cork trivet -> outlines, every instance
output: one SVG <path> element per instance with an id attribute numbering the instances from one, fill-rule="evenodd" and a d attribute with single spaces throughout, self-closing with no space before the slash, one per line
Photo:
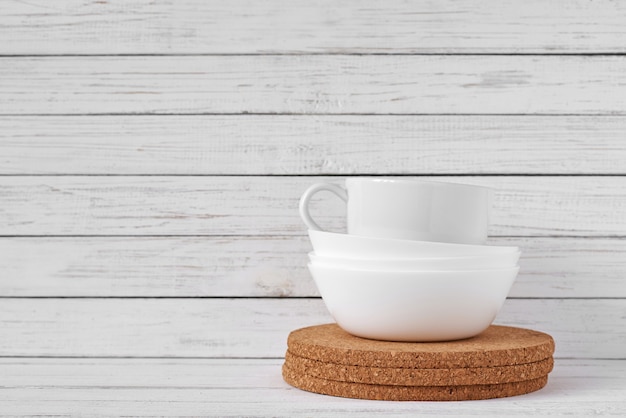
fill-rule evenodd
<path id="1" fill-rule="evenodd" d="M 409 342 L 391 342 L 365 339 L 348 334 L 335 324 L 326 324 L 299 329 L 291 332 L 287 342 L 289 352 L 298 356 L 327 363 L 372 367 L 409 368 L 431 369 L 438 368 L 449 369 L 506 366 L 531 363 L 547 359 L 554 353 L 554 341 L 550 335 L 541 332 L 520 328 L 493 325 L 476 337 L 458 341 L 417 343 Z"/>
<path id="2" fill-rule="evenodd" d="M 397 401 L 455 401 L 499 398 L 520 395 L 539 390 L 547 384 L 547 376 L 520 382 L 513 382 L 491 385 L 431 386 L 406 386 L 374 385 L 359 383 L 350 383 L 324 379 L 298 374 L 283 365 L 283 378 L 288 384 L 303 390 L 320 394 L 342 397 L 362 399 Z"/>
<path id="3" fill-rule="evenodd" d="M 341 365 L 326 363 L 297 356 L 287 352 L 285 359 L 285 365 L 296 375 L 306 375 L 322 379 L 369 384 L 407 386 L 450 386 L 488 384 L 496 384 L 532 380 L 546 375 L 553 370 L 553 357 L 536 362 L 518 365 L 476 368 L 431 369 L 387 368 Z"/>

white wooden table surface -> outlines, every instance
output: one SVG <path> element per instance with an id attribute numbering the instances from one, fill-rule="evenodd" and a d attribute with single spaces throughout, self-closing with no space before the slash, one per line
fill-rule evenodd
<path id="1" fill-rule="evenodd" d="M 143 1 L 0 1 L 0 361 L 0 417 L 51 416 L 427 416 L 626 416 L 626 3 L 606 0 L 502 1 L 279 1 Z M 544 390 L 518 397 L 472 402 L 382 402 L 337 398 L 303 392 L 284 383 L 280 374 L 288 333 L 293 329 L 332 321 L 306 269 L 306 254 L 311 248 L 296 210 L 299 196 L 310 183 L 365 175 L 416 176 L 492 186 L 497 190 L 489 243 L 522 247 L 521 272 L 496 323 L 532 328 L 549 333 L 556 339 L 555 367 Z M 342 230 L 345 224 L 340 203 L 315 201 L 312 209 L 327 228 Z"/>

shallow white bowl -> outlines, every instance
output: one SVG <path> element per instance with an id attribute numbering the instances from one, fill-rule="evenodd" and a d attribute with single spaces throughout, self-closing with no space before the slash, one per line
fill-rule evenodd
<path id="1" fill-rule="evenodd" d="M 322 256 L 357 258 L 405 258 L 452 257 L 491 255 L 519 252 L 519 247 L 457 244 L 436 242 L 378 238 L 311 230 L 308 232 L 315 254 Z"/>
<path id="2" fill-rule="evenodd" d="M 492 270 L 417 272 L 406 271 L 386 272 L 349 269 L 310 264 L 308 266 L 327 308 L 339 326 L 349 333 L 364 338 L 393 341 L 446 341 L 472 337 L 484 331 L 493 321 L 504 302 L 518 272 L 518 267 Z"/>
<path id="3" fill-rule="evenodd" d="M 334 267 L 381 271 L 450 270 L 481 270 L 510 268 L 516 266 L 521 253 L 519 251 L 501 254 L 480 256 L 454 257 L 421 258 L 395 259 L 386 259 L 372 258 L 366 259 L 360 258 L 333 257 L 321 256 L 312 252 L 308 254 L 310 262 L 313 264 Z"/>

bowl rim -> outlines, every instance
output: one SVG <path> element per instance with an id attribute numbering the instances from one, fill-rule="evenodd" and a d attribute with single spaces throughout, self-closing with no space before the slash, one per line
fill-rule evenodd
<path id="1" fill-rule="evenodd" d="M 503 256 L 503 254 L 489 254 L 481 255 L 459 256 L 429 257 L 396 258 L 382 258 L 378 259 L 366 258 L 365 257 L 361 258 L 342 256 L 331 256 L 318 254 L 314 251 L 307 252 L 307 255 L 311 261 L 312 258 L 325 259 L 336 261 L 360 262 L 365 261 L 376 261 L 384 263 L 415 261 L 442 261 L 455 260 L 468 261 L 474 259 L 487 259 L 492 258 L 496 259 Z M 513 255 L 519 257 L 522 253 L 519 249 L 518 251 L 504 254 L 508 256 Z"/>
<path id="2" fill-rule="evenodd" d="M 457 274 L 483 273 L 490 272 L 488 273 L 498 272 L 507 273 L 515 271 L 516 273 L 520 271 L 520 266 L 516 265 L 512 267 L 487 269 L 456 270 L 406 270 L 364 269 L 345 267 L 332 266 L 316 264 L 310 261 L 307 265 L 307 268 L 311 269 L 311 267 L 337 271 L 341 271 L 361 273 L 377 273 L 400 274 L 415 274 L 419 273 L 430 274 L 441 274 L 445 273 L 450 274 Z"/>
<path id="3" fill-rule="evenodd" d="M 471 249 L 479 249 L 488 251 L 492 250 L 497 253 L 521 251 L 518 246 L 504 246 L 488 245 L 472 244 L 452 243 L 433 241 L 410 240 L 394 238 L 384 238 L 350 234 L 346 233 L 324 231 L 311 229 L 306 230 L 312 241 L 313 239 L 310 235 L 317 235 L 319 236 L 328 235 L 334 238 L 341 239 L 351 239 L 367 241 L 382 245 L 386 244 L 407 245 L 415 245 L 439 247 L 443 250 L 446 248 L 458 248 L 470 250 Z"/>

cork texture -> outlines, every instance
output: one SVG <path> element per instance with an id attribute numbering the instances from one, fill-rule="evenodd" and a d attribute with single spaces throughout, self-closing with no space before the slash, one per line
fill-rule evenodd
<path id="1" fill-rule="evenodd" d="M 335 324 L 326 324 L 299 329 L 291 332 L 287 342 L 289 352 L 297 356 L 326 363 L 357 366 L 393 368 L 434 369 L 477 368 L 519 365 L 538 362 L 552 357 L 555 347 L 553 338 L 549 334 L 527 329 L 493 325 L 476 337 L 457 341 L 416 343 L 370 340 L 350 335 Z"/>
<path id="2" fill-rule="evenodd" d="M 553 370 L 553 357 L 536 362 L 519 365 L 473 368 L 431 369 L 370 367 L 326 363 L 297 356 L 287 351 L 284 365 L 296 375 L 304 375 L 323 379 L 368 384 L 406 386 L 447 386 L 496 384 L 532 380 L 546 375 Z"/>
<path id="3" fill-rule="evenodd" d="M 283 378 L 288 384 L 303 390 L 320 394 L 342 397 L 361 399 L 396 401 L 451 401 L 476 400 L 507 397 L 520 395 L 539 390 L 547 384 L 547 376 L 520 382 L 513 382 L 490 385 L 426 386 L 409 386 L 375 385 L 345 382 L 324 379 L 300 374 L 283 365 Z"/>

